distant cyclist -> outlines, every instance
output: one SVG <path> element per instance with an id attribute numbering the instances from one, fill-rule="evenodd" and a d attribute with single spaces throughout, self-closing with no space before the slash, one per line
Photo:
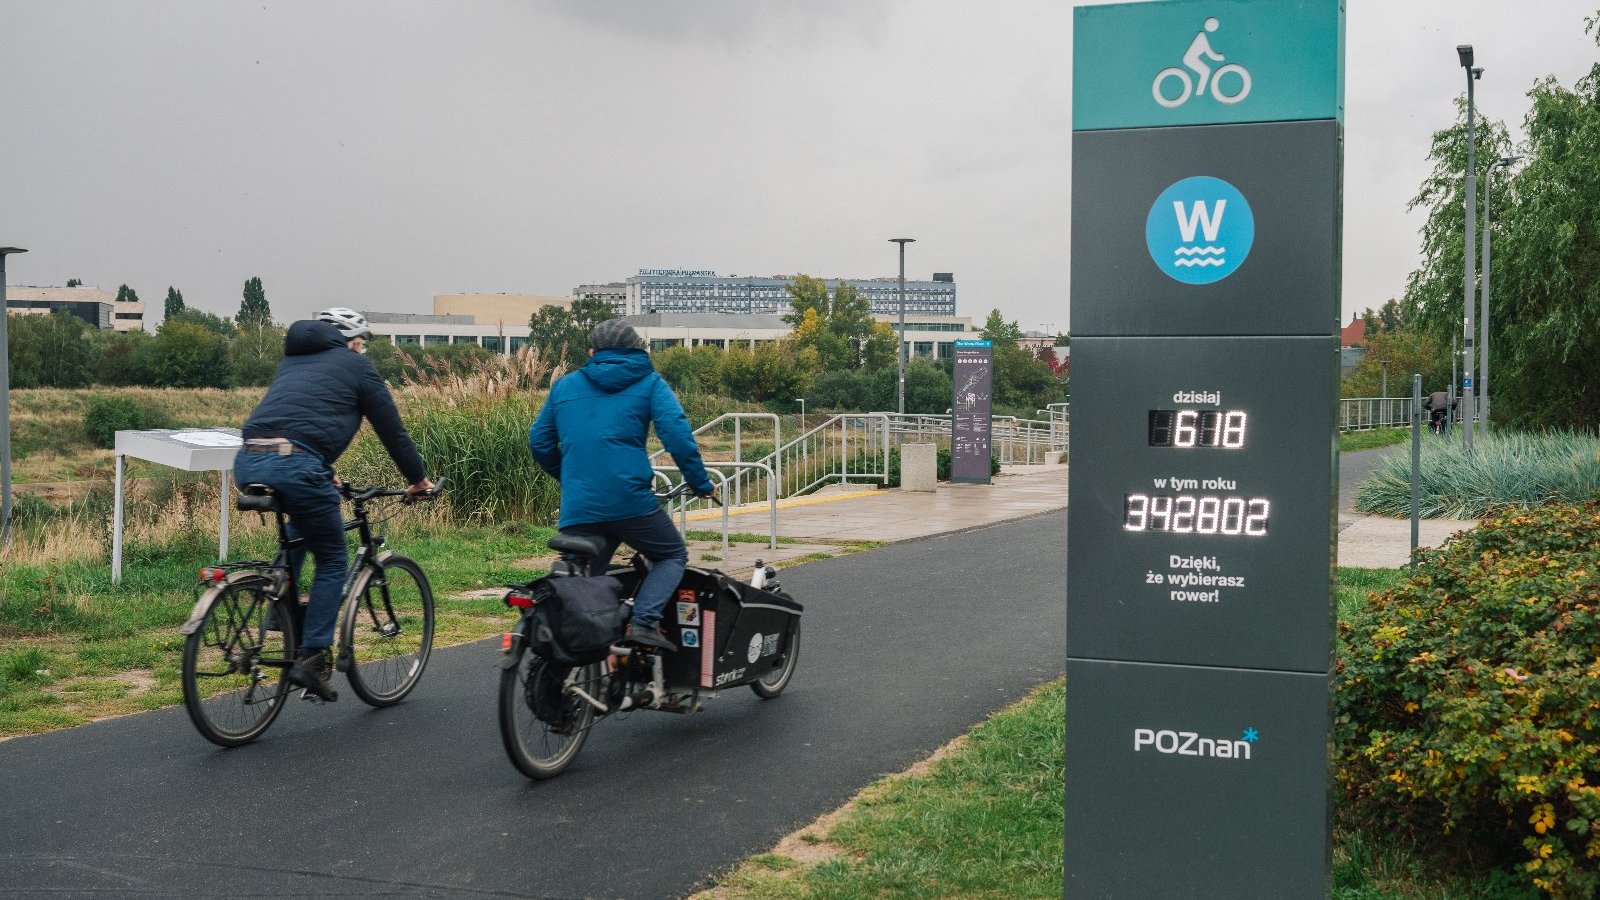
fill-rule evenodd
<path id="1" fill-rule="evenodd" d="M 1430 430 L 1435 433 L 1443 432 L 1450 409 L 1449 395 L 1447 391 L 1435 391 L 1430 394 L 1428 400 L 1424 402 L 1424 408 L 1430 412 Z"/>
<path id="2" fill-rule="evenodd" d="M 287 331 L 284 356 L 269 390 L 242 427 L 243 445 L 234 462 L 234 476 L 238 484 L 264 483 L 274 489 L 289 520 L 289 537 L 304 539 L 316 562 L 298 655 L 288 674 L 290 681 L 328 702 L 338 698 L 331 684 L 332 662 L 328 654 L 348 565 L 339 494 L 332 465 L 347 448 L 365 417 L 410 486 L 412 495 L 432 489 L 421 458 L 400 417 L 387 385 L 363 352 L 371 334 L 364 316 L 345 307 L 318 311 L 314 319 L 294 322 Z M 298 573 L 306 552 L 302 549 L 291 555 L 290 566 Z"/>
<path id="3" fill-rule="evenodd" d="M 614 318 L 597 324 L 591 334 L 591 362 L 555 382 L 530 432 L 530 448 L 537 463 L 561 483 L 560 529 L 563 533 L 596 536 L 603 541 L 603 551 L 593 563 L 593 572 L 604 572 L 619 543 L 626 543 L 652 562 L 652 568 L 638 589 L 626 639 L 638 644 L 668 651 L 677 649 L 658 629 L 667 601 L 683 576 L 688 558 L 685 542 L 653 493 L 653 473 L 646 446 L 650 424 L 697 496 L 711 496 L 714 492 L 684 411 L 668 384 L 655 370 L 636 330 Z"/>

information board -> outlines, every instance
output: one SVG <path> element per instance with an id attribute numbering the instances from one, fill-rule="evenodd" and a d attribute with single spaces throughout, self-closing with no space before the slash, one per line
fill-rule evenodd
<path id="1" fill-rule="evenodd" d="M 1079 8 L 1075 14 L 1072 248 L 1073 443 L 1069 482 L 1067 639 L 1066 894 L 1071 897 L 1325 897 L 1329 889 L 1329 684 L 1333 653 L 1341 182 L 1343 6 L 1339 0 L 1173 0 Z"/>
<path id="2" fill-rule="evenodd" d="M 958 340 L 954 342 L 952 418 L 951 482 L 987 484 L 991 481 L 992 430 L 991 399 L 993 361 L 992 342 L 988 340 Z"/>

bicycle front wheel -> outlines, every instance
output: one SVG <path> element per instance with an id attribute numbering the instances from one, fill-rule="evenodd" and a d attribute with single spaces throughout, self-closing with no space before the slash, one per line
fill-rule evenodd
<path id="1" fill-rule="evenodd" d="M 560 666 L 532 652 L 524 652 L 515 668 L 502 669 L 498 702 L 500 732 L 508 756 L 519 771 L 536 780 L 548 779 L 559 774 L 570 764 L 584 744 L 595 718 L 595 709 L 579 692 L 604 702 L 604 663 L 596 663 L 576 667 Z"/>
<path id="2" fill-rule="evenodd" d="M 367 704 L 381 708 L 400 702 L 417 684 L 429 659 L 435 627 L 434 601 L 429 582 L 419 565 L 406 557 L 388 556 L 362 572 L 352 588 L 343 620 L 343 645 L 348 653 L 346 673 L 354 693 Z"/>
<path id="3" fill-rule="evenodd" d="M 251 742 L 267 730 L 281 710 L 289 687 L 286 668 L 292 663 L 295 644 L 293 623 L 286 604 L 273 593 L 271 578 L 264 576 L 237 577 L 222 587 L 196 630 L 185 638 L 181 678 L 186 711 L 197 729 L 207 740 L 227 748 Z"/>

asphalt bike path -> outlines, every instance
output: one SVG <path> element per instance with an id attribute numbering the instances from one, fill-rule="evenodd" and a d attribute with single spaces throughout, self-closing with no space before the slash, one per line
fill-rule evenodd
<path id="1" fill-rule="evenodd" d="M 879 776 L 904 769 L 1065 669 L 1065 511 L 1020 520 L 907 542 L 785 570 L 779 579 L 806 607 L 800 667 L 783 697 L 765 702 L 743 687 L 725 692 L 696 716 L 638 712 L 601 722 L 568 772 L 550 782 L 530 783 L 505 758 L 496 726 L 498 639 L 435 651 L 421 684 L 405 702 L 386 710 L 369 710 L 336 678 L 342 699 L 329 707 L 294 701 L 260 741 L 231 751 L 213 747 L 196 734 L 180 707 L 0 743 L 0 895 L 7 898 L 341 896 L 667 898 L 709 887 L 713 876 L 832 809 Z"/>

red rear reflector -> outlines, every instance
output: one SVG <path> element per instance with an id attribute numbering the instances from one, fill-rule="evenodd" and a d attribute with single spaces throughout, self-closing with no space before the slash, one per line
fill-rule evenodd
<path id="1" fill-rule="evenodd" d="M 513 636 L 511 633 L 506 633 L 502 635 L 502 652 L 509 652 L 512 646 Z"/>
<path id="2" fill-rule="evenodd" d="M 199 570 L 199 577 L 201 581 L 210 582 L 215 582 L 222 581 L 225 577 L 225 571 L 219 568 L 213 567 L 207 567 Z"/>
<path id="3" fill-rule="evenodd" d="M 532 597 L 528 595 L 513 592 L 506 595 L 504 601 L 507 606 L 526 609 L 530 608 L 534 605 Z"/>

